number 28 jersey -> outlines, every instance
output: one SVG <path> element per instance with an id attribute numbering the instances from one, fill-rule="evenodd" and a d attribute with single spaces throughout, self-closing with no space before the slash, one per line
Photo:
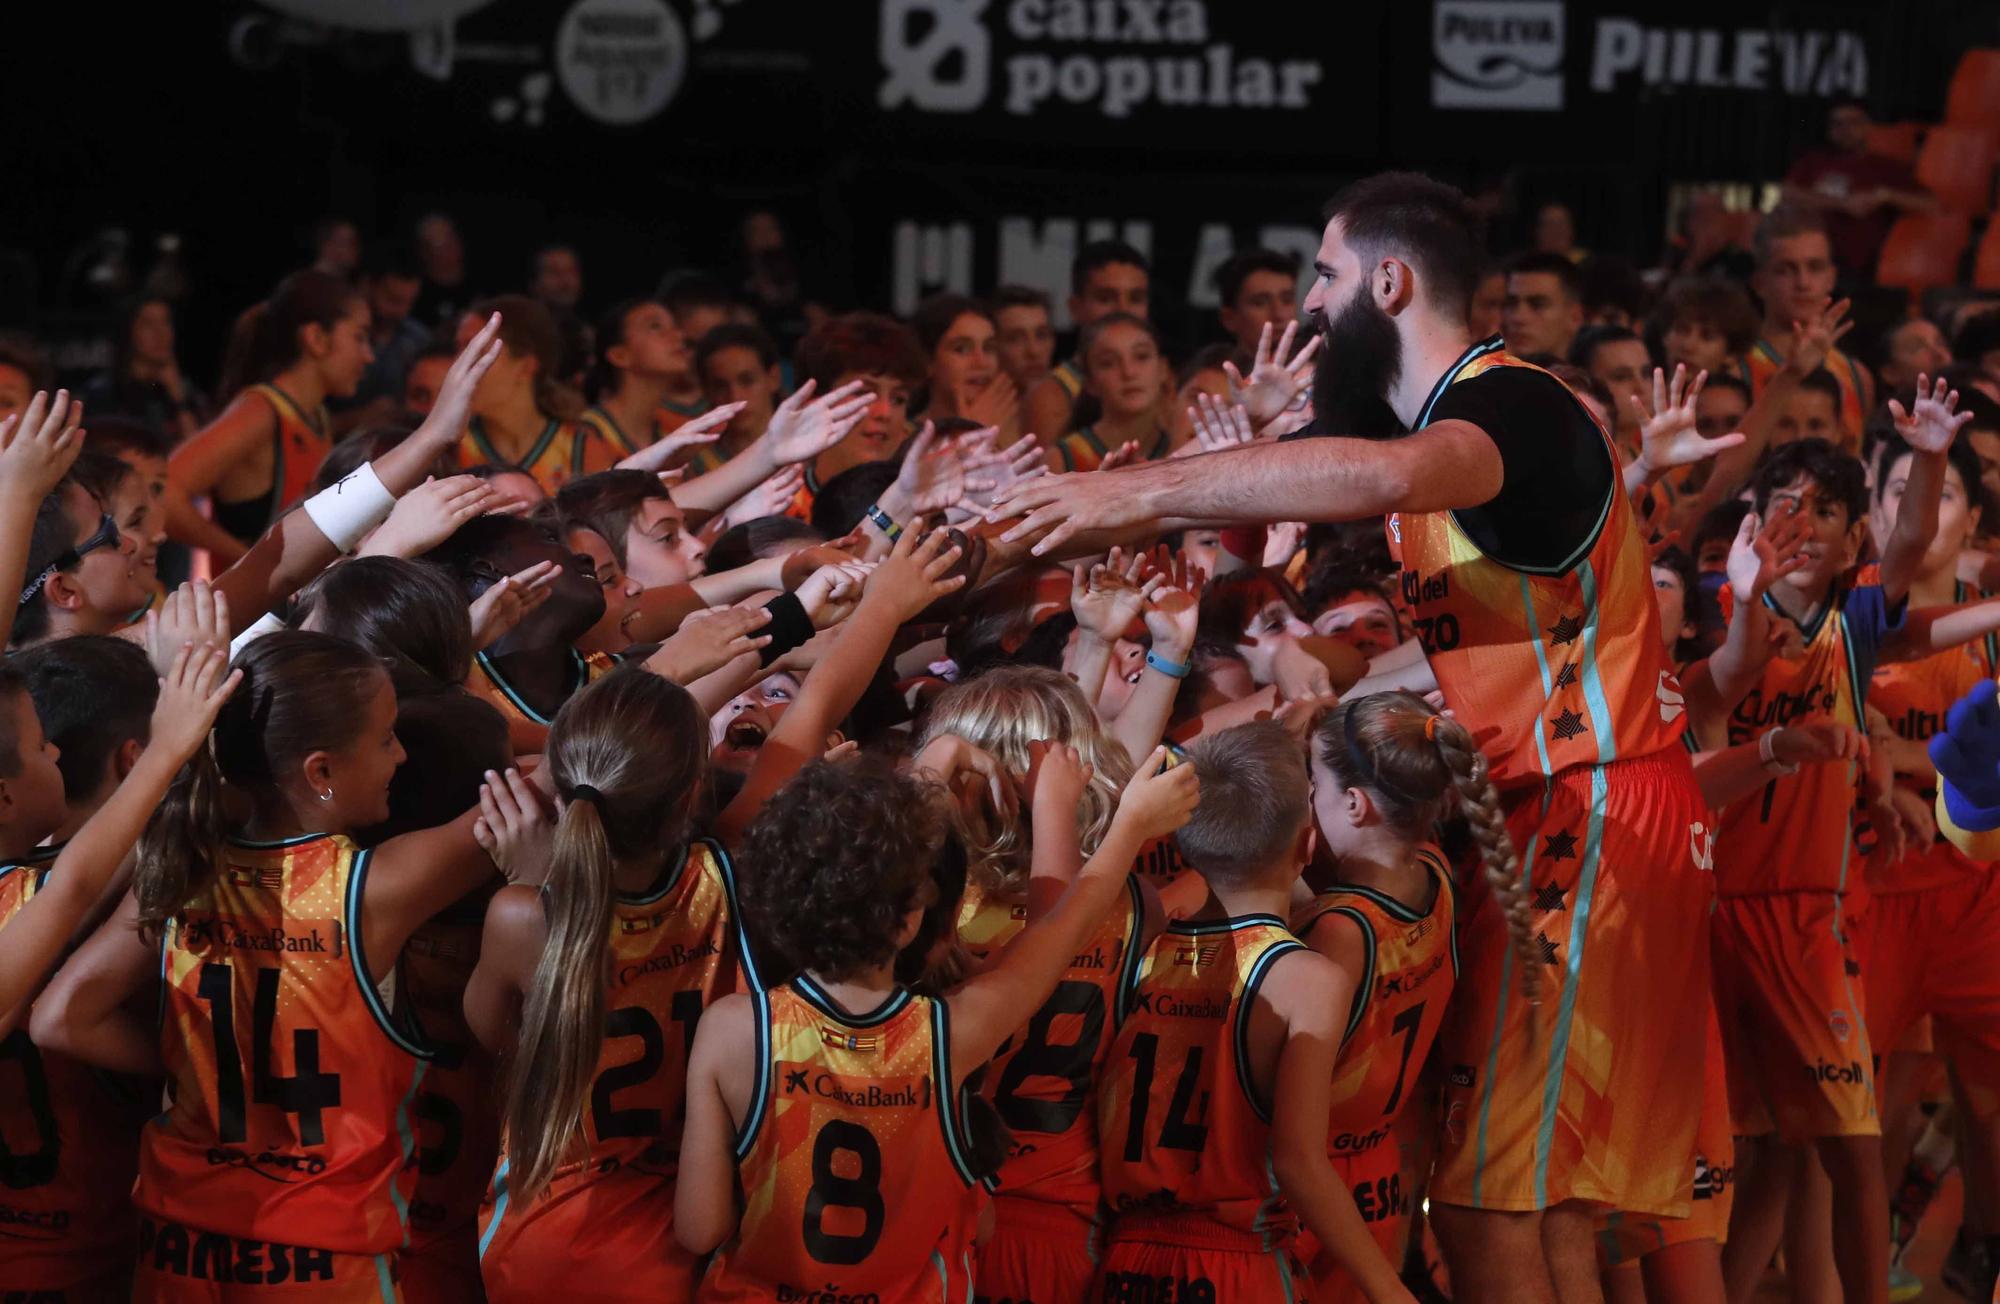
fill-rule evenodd
<path id="1" fill-rule="evenodd" d="M 841 1010 L 807 974 L 767 993 L 753 993 L 760 1022 L 756 1087 L 735 1147 L 744 1206 L 735 1238 L 719 1252 L 697 1297 L 705 1302 L 865 1298 L 883 1304 L 954 1304 L 971 1298 L 977 1194 L 949 1058 L 948 1006 L 899 988 L 877 1009 L 857 1016 Z"/>
<path id="2" fill-rule="evenodd" d="M 371 854 L 339 835 L 310 835 L 277 843 L 228 842 L 212 883 L 168 923 L 163 935 L 163 1050 L 172 1104 L 143 1130 L 135 1204 L 149 1216 L 204 1231 L 354 1254 L 381 1254 L 402 1247 L 407 1237 L 407 1209 L 416 1178 L 412 1105 L 430 1051 L 392 1023 L 388 1004 L 369 977 L 360 909 Z"/>

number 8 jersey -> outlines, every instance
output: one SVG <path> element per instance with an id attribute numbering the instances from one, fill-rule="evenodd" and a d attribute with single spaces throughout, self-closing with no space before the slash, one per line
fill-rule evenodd
<path id="1" fill-rule="evenodd" d="M 949 1059 L 949 1014 L 944 1002 L 898 989 L 874 1011 L 854 1016 L 839 1008 L 806 974 L 754 998 L 760 1022 L 758 1080 L 735 1147 L 744 1207 L 735 1237 L 719 1252 L 697 1297 L 707 1302 L 865 1298 L 887 1304 L 968 1300 L 972 1294 L 972 1251 L 977 1195 Z"/>
<path id="2" fill-rule="evenodd" d="M 153 1218 L 243 1239 L 298 1244 L 341 1253 L 376 1255 L 398 1250 L 406 1241 L 408 1202 L 416 1177 L 411 1106 L 429 1051 L 393 1023 L 362 952 L 361 904 L 370 855 L 341 835 L 311 835 L 276 843 L 229 841 L 214 880 L 168 924 L 163 937 L 164 1000 L 162 1046 L 172 1104 L 143 1131 L 135 1204 Z M 385 973 L 397 957 L 380 957 Z"/>

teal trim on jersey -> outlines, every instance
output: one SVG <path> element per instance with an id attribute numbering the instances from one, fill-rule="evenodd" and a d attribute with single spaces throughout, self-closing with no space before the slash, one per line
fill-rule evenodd
<path id="1" fill-rule="evenodd" d="M 1385 892 L 1357 883 L 1336 883 L 1328 888 L 1320 895 L 1331 895 L 1342 894 L 1359 896 L 1373 902 L 1394 918 L 1402 922 L 1415 923 L 1428 918 L 1435 908 L 1437 898 L 1434 892 L 1430 909 L 1419 911 Z M 1431 867 L 1424 858 L 1418 857 L 1429 873 Z"/>
<path id="2" fill-rule="evenodd" d="M 1545 707 L 1553 697 L 1554 687 L 1549 667 L 1547 650 L 1543 645 L 1538 617 L 1534 608 L 1529 578 L 1524 573 L 1520 578 L 1521 599 L 1526 620 L 1533 635 L 1529 641 L 1533 650 L 1543 690 Z M 1546 725 L 1538 719 L 1534 732 L 1535 745 L 1541 774 L 1546 777 L 1552 775 L 1553 771 L 1544 730 Z"/>
<path id="3" fill-rule="evenodd" d="M 1253 926 L 1272 926 L 1282 929 L 1286 928 L 1286 922 L 1275 915 L 1258 913 L 1209 921 L 1180 920 L 1170 925 L 1164 932 L 1172 934 L 1190 936 L 1209 935 L 1236 931 Z"/>
<path id="4" fill-rule="evenodd" d="M 634 455 L 641 450 L 624 431 L 616 419 L 604 405 L 598 404 L 587 409 L 580 420 L 584 423 L 596 426 L 601 434 L 626 456 Z"/>
<path id="5" fill-rule="evenodd" d="M 768 1096 L 772 1079 L 772 1060 L 771 1013 L 768 990 L 755 986 L 751 992 L 755 1030 L 755 1056 L 756 1070 L 749 1113 L 739 1131 L 734 1149 L 735 1157 L 739 1164 L 746 1158 L 768 1113 Z"/>
<path id="6" fill-rule="evenodd" d="M 349 935 L 348 952 L 353 975 L 376 1024 L 396 1047 L 426 1063 L 435 1057 L 435 1050 L 409 1038 L 396 1026 L 392 1013 L 384 1004 L 366 963 L 362 907 L 364 884 L 367 872 L 372 863 L 373 849 L 356 851 L 349 872 L 343 923 Z"/>
<path id="7" fill-rule="evenodd" d="M 1502 949 L 1502 971 L 1498 988 L 1498 998 L 1485 1070 L 1487 1089 L 1482 1096 L 1476 1132 L 1474 1168 L 1472 1186 L 1472 1205 L 1478 1206 L 1486 1163 L 1491 1108 L 1493 1097 L 1492 1084 L 1497 1068 L 1497 1059 L 1508 1010 L 1517 982 L 1512 972 L 1515 964 L 1514 947 L 1508 946 Z M 1522 861 L 1520 884 L 1523 888 L 1531 887 L 1534 862 L 1540 844 L 1538 838 L 1530 837 Z M 1544 797 L 1544 815 L 1548 807 Z"/>
<path id="8" fill-rule="evenodd" d="M 503 1156 L 496 1171 L 493 1181 L 495 1199 L 493 1216 L 478 1243 L 478 1256 L 483 1260 L 505 1217 L 511 1200 L 511 1192 L 507 1184 L 511 1162 Z"/>
<path id="9" fill-rule="evenodd" d="M 878 1026 L 902 1011 L 913 999 L 909 989 L 899 986 L 873 1010 L 862 1014 L 849 1014 L 843 1009 L 805 973 L 800 973 L 790 983 L 796 994 L 827 1017 L 847 1027 L 862 1028 Z"/>
<path id="10" fill-rule="evenodd" d="M 1332 906 L 1314 916 L 1302 932 L 1308 933 L 1329 915 L 1340 914 L 1352 919 L 1361 930 L 1365 951 L 1364 967 L 1357 982 L 1339 1049 L 1344 1048 L 1358 1027 L 1370 1002 L 1375 981 L 1378 945 L 1372 924 L 1362 912 L 1350 906 Z"/>
<path id="11" fill-rule="evenodd" d="M 313 832 L 282 839 L 270 840 L 253 840 L 231 835 L 225 838 L 226 845 L 249 850 L 267 850 L 300 846 L 332 835 L 322 832 Z"/>
<path id="12" fill-rule="evenodd" d="M 954 1169 L 969 1190 L 979 1185 L 969 1153 L 970 1148 L 959 1115 L 959 1102 L 962 1086 L 954 1084 L 949 1057 L 950 1034 L 948 1005 L 942 998 L 928 998 L 931 1008 L 929 1020 L 933 1042 L 933 1073 L 936 1080 L 936 1096 L 942 1136 Z"/>
<path id="13" fill-rule="evenodd" d="M 400 1298 L 396 1289 L 394 1273 L 387 1255 L 378 1254 L 373 1256 L 377 1274 L 377 1284 L 383 1304 L 398 1304 Z"/>
<path id="14" fill-rule="evenodd" d="M 1144 948 L 1145 905 L 1143 892 L 1136 875 L 1128 875 L 1127 882 L 1132 922 L 1113 995 L 1113 1032 L 1121 1027 L 1127 1013 L 1127 993 L 1135 986 Z"/>
<path id="15" fill-rule="evenodd" d="M 692 843 L 683 846 L 670 872 L 648 893 L 638 896 L 628 896 L 614 891 L 614 901 L 619 904 L 634 906 L 644 906 L 661 900 L 677 886 L 691 859 Z"/>
<path id="16" fill-rule="evenodd" d="M 1600 869 L 1608 785 L 1605 770 L 1594 766 L 1590 771 L 1591 801 L 1583 858 L 1577 885 L 1568 945 L 1569 951 L 1563 986 L 1551 1032 L 1549 1057 L 1543 1090 L 1542 1116 L 1536 1143 L 1534 1190 L 1534 1208 L 1548 1208 L 1547 1177 L 1556 1114 L 1564 1080 L 1564 1071 L 1596 880 Z"/>
<path id="17" fill-rule="evenodd" d="M 1284 1304 L 1297 1304 L 1297 1295 L 1287 1254 L 1284 1249 L 1273 1247 L 1269 1251 L 1276 1265 L 1279 1278 L 1284 1294 Z"/>
<path id="18" fill-rule="evenodd" d="M 553 717 L 540 714 L 526 702 L 500 672 L 496 663 L 482 650 L 475 653 L 475 663 L 511 704 L 533 723 L 545 726 L 553 725 Z M 572 647 L 569 651 L 573 666 L 574 679 L 570 691 L 572 695 L 589 683 L 589 664 L 581 654 Z"/>
<path id="19" fill-rule="evenodd" d="M 1591 714 L 1596 734 L 1599 765 L 1608 764 L 1617 759 L 1615 724 L 1598 668 L 1597 636 L 1602 614 L 1594 568 L 1585 560 L 1578 569 L 1585 614 L 1582 632 L 1582 687 L 1587 707 Z"/>
<path id="20" fill-rule="evenodd" d="M 416 1153 L 416 1136 L 410 1120 L 413 1104 L 429 1066 L 427 1062 L 419 1065 L 408 1092 L 398 1105 L 395 1116 L 396 1129 L 401 1147 L 402 1167 L 407 1168 L 412 1162 Z M 409 1204 L 403 1193 L 392 1180 L 389 1187 L 393 1205 L 404 1234 L 404 1247 L 408 1245 L 410 1222 Z"/>
<path id="21" fill-rule="evenodd" d="M 467 432 L 487 462 L 502 468 L 525 471 L 536 464 L 547 451 L 559 432 L 560 423 L 551 417 L 527 455 L 517 462 L 503 458 L 491 444 L 484 433 L 483 424 L 478 417 L 468 419 Z"/>
<path id="22" fill-rule="evenodd" d="M 1816 638 L 1824 623 L 1838 607 L 1840 595 L 1837 591 L 1830 593 L 1827 600 L 1813 617 L 1809 626 L 1799 621 L 1784 610 L 1768 590 L 1762 598 L 1769 612 L 1790 621 L 1799 629 L 1803 641 L 1808 645 Z"/>
<path id="23" fill-rule="evenodd" d="M 1502 339 L 1497 335 L 1486 340 L 1474 343 L 1440 376 L 1427 397 L 1412 428 L 1421 429 L 1429 423 L 1435 405 L 1464 369 L 1478 359 L 1503 350 Z"/>
<path id="24" fill-rule="evenodd" d="M 1233 1019 L 1234 1060 L 1239 1086 L 1252 1110 L 1262 1122 L 1269 1123 L 1269 1102 L 1263 1101 L 1255 1089 L 1248 1063 L 1248 1043 L 1249 1019 L 1257 991 L 1275 961 L 1288 953 L 1308 949 L 1294 939 L 1286 938 L 1272 942 L 1254 963 L 1239 996 Z"/>
<path id="25" fill-rule="evenodd" d="M 740 968 L 752 991 L 762 991 L 765 984 L 756 967 L 751 941 L 741 906 L 734 868 L 728 852 L 719 841 L 711 839 L 698 839 L 709 851 L 719 871 L 730 917 L 731 927 L 736 943 Z"/>

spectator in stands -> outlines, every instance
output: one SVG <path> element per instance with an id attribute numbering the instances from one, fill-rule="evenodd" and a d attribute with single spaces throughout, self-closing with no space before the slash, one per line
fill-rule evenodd
<path id="1" fill-rule="evenodd" d="M 370 308 L 370 342 L 375 356 L 354 395 L 355 406 L 375 408 L 355 425 L 382 421 L 404 400 L 407 379 L 414 360 L 430 346 L 434 338 L 431 330 L 412 315 L 423 286 L 423 272 L 414 254 L 399 244 L 385 244 L 371 251 L 363 266 L 362 289 Z M 447 367 L 452 355 L 444 355 Z"/>
<path id="2" fill-rule="evenodd" d="M 92 417 L 122 416 L 145 424 L 175 444 L 193 434 L 210 415 L 209 399 L 183 377 L 176 356 L 176 331 L 171 305 L 163 299 L 143 297 L 128 302 L 113 325 L 113 365 L 93 378 L 82 392 L 86 412 Z"/>
<path id="3" fill-rule="evenodd" d="M 1617 325 L 1587 326 L 1577 334 L 1568 359 L 1606 389 L 1611 398 L 1615 431 L 1621 444 L 1636 453 L 1638 445 L 1638 419 L 1630 399 L 1649 393 L 1653 363 L 1645 343 L 1633 330 Z"/>
<path id="4" fill-rule="evenodd" d="M 353 222 L 342 216 L 327 216 L 315 223 L 310 234 L 310 246 L 313 256 L 312 266 L 344 280 L 351 280 L 362 260 L 362 246 L 359 231 Z"/>
<path id="5" fill-rule="evenodd" d="M 1819 213 L 1797 205 L 1780 204 L 1760 220 L 1755 235 L 1753 288 L 1764 306 L 1761 334 L 1743 358 L 1743 374 L 1759 397 L 1800 341 L 1795 337 L 1795 325 L 1810 328 L 1826 313 L 1836 287 L 1837 272 L 1828 231 Z M 1845 445 L 1858 448 L 1863 422 L 1876 403 L 1873 378 L 1864 365 L 1836 346 L 1827 349 L 1822 364 L 1842 389 L 1840 423 Z"/>
<path id="6" fill-rule="evenodd" d="M 528 293 L 555 311 L 575 312 L 582 297 L 583 280 L 579 256 L 573 247 L 565 244 L 551 244 L 539 249 L 534 255 Z"/>
<path id="7" fill-rule="evenodd" d="M 1565 358 L 1583 321 L 1580 275 L 1575 265 L 1562 255 L 1536 251 L 1519 256 L 1508 268 L 1501 328 L 1507 351 L 1517 356 L 1546 353 Z"/>
<path id="8" fill-rule="evenodd" d="M 746 448 L 769 425 L 783 389 L 776 344 L 761 327 L 726 323 L 703 336 L 695 349 L 696 368 L 709 404 L 717 407 L 740 401 L 746 406 L 730 420 L 717 444 L 708 450 L 708 462 L 718 466 Z"/>
<path id="9" fill-rule="evenodd" d="M 1842 442 L 1840 415 L 1842 393 L 1838 381 L 1824 367 L 1806 376 L 1794 391 L 1785 407 L 1776 415 L 1772 444 L 1780 445 L 1803 439 L 1822 439 L 1839 446 Z"/>
<path id="10" fill-rule="evenodd" d="M 1912 318 L 1893 325 L 1883 336 L 1881 363 L 1877 372 L 1886 393 L 1913 389 L 1918 375 L 1936 376 L 1953 362 L 1953 354 L 1942 333 L 1935 324 L 1925 318 Z"/>
<path id="11" fill-rule="evenodd" d="M 1298 259 L 1294 256 L 1259 247 L 1240 251 L 1215 269 L 1214 278 L 1220 301 L 1217 317 L 1238 348 L 1254 353 L 1266 323 L 1272 327 L 1274 341 L 1286 325 L 1298 319 L 1297 302 Z"/>
<path id="12" fill-rule="evenodd" d="M 1577 246 L 1574 214 L 1568 205 L 1560 201 L 1551 201 L 1540 205 L 1533 223 L 1532 241 L 1535 252 L 1560 256 L 1578 264 L 1583 263 L 1588 256 L 1587 252 Z"/>
<path id="13" fill-rule="evenodd" d="M 0 419 L 22 412 L 36 391 L 53 389 L 53 370 L 43 351 L 28 337 L 10 332 L 0 335 Z"/>
<path id="14" fill-rule="evenodd" d="M 1477 284 L 1468 305 L 1468 324 L 1474 338 L 1482 341 L 1500 334 L 1506 295 L 1507 274 L 1503 268 L 1494 265 L 1484 272 Z"/>
<path id="15" fill-rule="evenodd" d="M 1663 365 L 1670 369 L 1683 364 L 1693 371 L 1707 370 L 1713 379 L 1749 348 L 1757 335 L 1757 311 L 1746 293 L 1735 282 L 1715 277 L 1694 276 L 1675 281 L 1664 295 L 1658 317 L 1664 356 Z"/>
<path id="16" fill-rule="evenodd" d="M 441 212 L 433 212 L 419 219 L 413 229 L 415 251 L 423 273 L 423 284 L 412 313 L 419 322 L 449 337 L 455 332 L 459 317 L 471 300 L 471 288 L 468 284 L 464 244 L 453 218 Z"/>
<path id="17" fill-rule="evenodd" d="M 1908 164 L 1869 151 L 1870 111 L 1858 98 L 1838 100 L 1829 110 L 1827 148 L 1810 151 L 1796 161 L 1784 180 L 1784 199 L 1822 215 L 1836 260 L 1843 275 L 1860 283 L 1872 283 L 1877 256 L 1895 218 L 1905 212 L 1933 212 L 1937 201 L 1920 187 Z"/>
<path id="18" fill-rule="evenodd" d="M 1148 318 L 1150 302 L 1150 265 L 1142 252 L 1120 241 L 1106 240 L 1087 243 L 1072 261 L 1069 313 L 1080 338 L 1086 327 L 1117 312 Z M 1098 413 L 1097 405 L 1085 391 L 1083 363 L 1080 354 L 1061 362 L 1027 397 L 1027 425 L 1045 445 L 1052 447 L 1071 431 L 1090 424 Z"/>
<path id="19" fill-rule="evenodd" d="M 1636 267 L 1627 259 L 1613 255 L 1594 255 L 1579 266 L 1584 322 L 1593 325 L 1611 325 L 1633 328 L 1643 319 L 1650 306 L 1650 297 Z"/>
<path id="20" fill-rule="evenodd" d="M 1054 361 L 1055 338 L 1049 297 L 1041 291 L 1018 285 L 998 287 L 992 298 L 991 311 L 997 326 L 997 346 L 1002 370 L 1014 381 L 1022 394 L 1028 394 L 1049 375 Z"/>
<path id="21" fill-rule="evenodd" d="M 402 395 L 402 402 L 406 418 L 403 423 L 413 427 L 429 414 L 436 402 L 447 372 L 456 355 L 455 345 L 448 341 L 434 343 L 416 355 L 409 364 Z"/>

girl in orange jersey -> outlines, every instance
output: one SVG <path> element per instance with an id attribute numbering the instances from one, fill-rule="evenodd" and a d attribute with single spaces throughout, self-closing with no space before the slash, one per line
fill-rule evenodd
<path id="1" fill-rule="evenodd" d="M 689 832 L 706 776 L 706 721 L 686 689 L 632 666 L 613 672 L 565 702 L 549 733 L 547 765 L 562 808 L 546 880 L 503 889 L 488 909 L 480 963 L 465 993 L 466 1016 L 482 1042 L 505 1067 L 506 1146 L 480 1245 L 487 1297 L 497 1304 L 575 1291 L 599 1300 L 686 1301 L 702 1267 L 674 1241 L 672 1216 L 687 1052 L 700 1014 L 750 967 L 741 940 L 732 864 L 722 845 Z"/>
<path id="2" fill-rule="evenodd" d="M 354 645 L 319 633 L 283 631 L 253 641 L 237 660 L 243 682 L 217 718 L 212 745 L 183 768 L 140 844 L 133 889 L 111 920 L 78 951 L 34 1011 L 36 1040 L 105 1069 L 168 1076 L 172 1105 L 145 1128 L 134 1200 L 142 1216 L 134 1299 L 151 1301 L 400 1300 L 394 1258 L 406 1240 L 415 1143 L 411 1108 L 430 1055 L 418 1032 L 391 1016 L 396 965 L 412 932 L 495 872 L 475 833 L 479 807 L 446 826 L 403 835 L 362 851 L 348 833 L 388 818 L 390 780 L 404 755 L 394 733 L 398 700 L 382 664 Z M 490 805 L 514 824 L 540 816 L 518 775 L 489 778 Z M 152 984 L 163 986 L 159 1023 L 131 1011 Z"/>
<path id="3" fill-rule="evenodd" d="M 674 380 L 690 374 L 692 353 L 670 310 L 655 299 L 630 299 L 617 304 L 598 321 L 596 352 L 588 384 L 593 403 L 581 419 L 595 428 L 624 457 L 654 445 L 709 407 L 704 401 L 690 408 L 670 401 Z M 698 476 L 716 468 L 725 460 L 700 447 L 690 461 L 692 474 Z M 719 432 L 702 434 L 694 443 L 711 445 L 721 436 Z"/>
<path id="4" fill-rule="evenodd" d="M 331 443 L 323 400 L 352 395 L 372 358 L 367 301 L 351 286 L 324 273 L 308 269 L 287 277 L 263 306 L 251 329 L 244 374 L 251 384 L 235 397 L 220 417 L 172 453 L 168 466 L 168 533 L 175 540 L 210 551 L 216 571 L 234 563 L 283 512 L 303 497 Z M 209 517 L 198 513 L 193 500 L 205 496 L 212 500 Z M 469 340 L 483 320 L 466 332 Z"/>
<path id="5" fill-rule="evenodd" d="M 474 393 L 471 416 L 461 448 L 461 464 L 467 467 L 486 464 L 525 472 L 550 496 L 571 477 L 613 468 L 621 456 L 595 427 L 581 422 L 582 400 L 559 376 L 560 335 L 546 307 L 526 296 L 502 296 L 476 306 L 460 323 L 461 345 L 494 311 L 502 314 L 502 353 Z"/>
<path id="6" fill-rule="evenodd" d="M 945 835 L 945 813 L 934 789 L 875 760 L 814 763 L 768 805 L 748 835 L 745 854 L 758 868 L 746 885 L 746 906 L 759 933 L 798 973 L 782 987 L 719 1001 L 702 1022 L 692 1055 L 675 1231 L 693 1254 L 720 1248 L 698 1298 L 721 1301 L 863 1296 L 892 1304 L 966 1299 L 971 1293 L 975 1174 L 965 1131 L 963 1083 L 1053 992 L 1062 973 L 1127 889 L 1130 863 L 1142 844 L 1182 824 L 1195 803 L 1196 785 L 1186 766 L 1163 772 L 1163 748 L 1142 764 L 1097 855 L 989 968 L 941 999 L 913 995 L 893 980 L 896 956 L 916 938 L 934 888 L 930 868 Z M 1033 784 L 1038 871 L 1064 877 L 1075 864 L 1074 813 L 1091 774 L 1073 749 L 1054 745 L 1042 757 Z"/>
<path id="7" fill-rule="evenodd" d="M 1409 1206 L 1402 1184 L 1396 1119 L 1419 1095 L 1418 1081 L 1457 979 L 1454 884 L 1430 833 L 1454 796 L 1472 824 L 1489 880 L 1505 902 L 1523 984 L 1532 997 L 1540 966 L 1527 928 L 1526 891 L 1517 881 L 1517 861 L 1479 752 L 1464 728 L 1411 694 L 1377 694 L 1343 704 L 1323 719 L 1314 736 L 1312 775 L 1315 823 L 1338 874 L 1294 919 L 1298 936 L 1335 965 L 1346 1029 L 1331 1076 L 1281 1078 L 1273 1112 L 1273 1146 L 1278 1159 L 1279 1181 L 1318 1245 L 1307 1260 L 1318 1295 L 1334 1300 L 1408 1298 L 1397 1274 Z M 1324 1153 L 1329 1164 L 1307 1161 Z"/>
<path id="8" fill-rule="evenodd" d="M 1102 406 L 1101 416 L 1092 424 L 1055 436 L 1049 457 L 1052 471 L 1091 471 L 1127 442 L 1136 443 L 1142 460 L 1160 460 L 1188 437 L 1189 428 L 1174 408 L 1173 377 L 1154 326 L 1139 317 L 1117 312 L 1085 329 L 1079 342 L 1086 387 Z"/>

